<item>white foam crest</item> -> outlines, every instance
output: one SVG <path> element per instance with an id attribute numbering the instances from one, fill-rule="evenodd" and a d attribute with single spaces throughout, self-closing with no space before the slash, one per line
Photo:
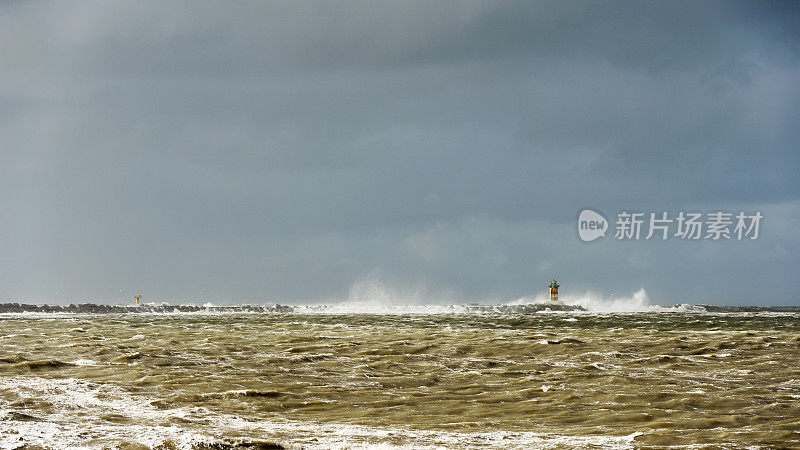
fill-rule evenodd
<path id="1" fill-rule="evenodd" d="M 535 304 L 540 303 L 545 304 L 549 302 L 549 294 L 545 293 L 540 293 L 533 297 L 529 296 L 523 296 L 518 299 L 510 301 L 505 303 L 507 305 L 518 305 Z"/>
<path id="2" fill-rule="evenodd" d="M 397 427 L 375 427 L 332 422 L 319 423 L 284 420 L 254 420 L 230 414 L 214 414 L 203 408 L 188 408 L 160 409 L 151 405 L 152 398 L 136 397 L 113 385 L 72 379 L 52 380 L 34 377 L 9 377 L 0 380 L 0 389 L 13 392 L 23 397 L 44 399 L 55 407 L 55 412 L 23 411 L 32 414 L 37 420 L 12 415 L 9 402 L 0 401 L 0 438 L 0 448 L 15 448 L 21 446 L 34 446 L 81 449 L 118 447 L 120 443 L 138 443 L 152 448 L 167 445 L 174 448 L 188 449 L 225 442 L 224 437 L 232 435 L 231 431 L 246 432 L 290 446 L 306 448 L 430 448 L 453 447 L 516 448 L 554 448 L 600 446 L 604 448 L 630 448 L 639 433 L 622 436 L 576 436 L 518 431 L 461 432 Z M 107 421 L 102 417 L 109 414 L 128 417 L 135 422 L 122 424 Z M 192 430 L 192 423 L 202 423 L 202 429 Z M 173 423 L 174 418 L 192 419 Z"/>
<path id="3" fill-rule="evenodd" d="M 415 286 L 403 288 L 387 284 L 373 274 L 352 284 L 350 288 L 347 300 L 336 303 L 309 305 L 291 305 L 297 313 L 350 314 L 433 314 L 469 312 L 464 305 L 454 304 L 455 297 L 452 293 L 445 291 L 436 292 L 423 286 Z M 442 304 L 448 301 L 452 304 Z"/>
<path id="4" fill-rule="evenodd" d="M 39 446 L 50 448 L 55 444 L 57 448 L 70 449 L 109 448 L 111 443 L 134 442 L 153 447 L 169 442 L 180 449 L 192 449 L 198 444 L 210 444 L 215 442 L 214 438 L 204 433 L 192 432 L 176 425 L 164 425 L 160 423 L 174 415 L 174 411 L 163 412 L 151 405 L 147 399 L 136 399 L 116 386 L 73 379 L 49 379 L 33 377 L 8 377 L 0 380 L 0 390 L 12 392 L 22 398 L 40 399 L 52 405 L 55 410 L 48 413 L 37 410 L 21 412 L 30 414 L 38 420 L 20 419 L 9 413 L 13 408 L 5 401 L 0 402 L 4 415 L 0 421 L 0 448 L 16 448 L 21 445 Z M 108 414 L 138 418 L 139 423 L 123 424 L 103 423 L 100 417 Z"/>
<path id="5" fill-rule="evenodd" d="M 336 423 L 313 423 L 290 421 L 275 421 L 271 422 L 242 422 L 230 424 L 232 428 L 251 427 L 274 436 L 292 436 L 290 445 L 301 444 L 302 448 L 315 449 L 365 449 L 370 448 L 417 449 L 470 448 L 474 447 L 506 449 L 511 448 L 562 448 L 567 447 L 582 448 L 591 447 L 614 448 L 631 448 L 636 437 L 642 434 L 637 432 L 626 436 L 602 436 L 598 435 L 580 436 L 560 435 L 556 433 L 542 433 L 518 431 L 465 432 L 413 429 L 402 427 L 375 427 Z"/>
<path id="6" fill-rule="evenodd" d="M 641 288 L 628 297 L 615 297 L 617 296 L 604 297 L 593 292 L 588 292 L 581 296 L 577 297 L 563 297 L 566 304 L 575 305 L 580 306 L 591 312 L 607 312 L 611 313 L 624 312 L 637 312 L 652 311 L 659 306 L 651 304 L 645 288 Z"/>
<path id="7" fill-rule="evenodd" d="M 361 302 L 353 302 L 348 301 L 332 304 L 302 305 L 297 305 L 293 306 L 294 312 L 300 314 L 385 314 L 390 315 L 413 314 L 438 314 L 467 313 L 472 312 L 468 306 L 455 304 L 451 305 L 441 305 L 423 304 L 413 305 L 387 304 L 367 301 Z"/>
<path id="8" fill-rule="evenodd" d="M 642 288 L 635 292 L 630 297 L 616 297 L 612 295 L 608 297 L 589 291 L 582 295 L 578 296 L 561 295 L 560 299 L 566 305 L 579 306 L 591 313 L 614 313 L 637 312 L 660 311 L 665 308 L 661 306 L 651 304 L 646 290 Z M 549 304 L 549 293 L 541 293 L 534 296 L 526 296 L 510 302 L 505 305 Z"/>
<path id="9" fill-rule="evenodd" d="M 563 296 L 564 304 L 571 305 L 580 306 L 592 313 L 622 313 L 645 312 L 705 312 L 705 308 L 698 306 L 685 304 L 670 306 L 664 306 L 656 304 L 652 304 L 648 295 L 644 288 L 640 288 L 629 296 L 612 296 L 605 297 L 590 291 L 581 296 L 574 297 L 570 296 Z"/>

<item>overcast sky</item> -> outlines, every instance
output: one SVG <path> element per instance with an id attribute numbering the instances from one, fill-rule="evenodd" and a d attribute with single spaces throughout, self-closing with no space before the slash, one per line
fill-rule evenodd
<path id="1" fill-rule="evenodd" d="M 127 302 L 140 288 L 149 301 L 239 303 L 342 301 L 352 295 L 351 288 L 369 280 L 396 292 L 418 292 L 422 302 L 501 301 L 543 294 L 551 277 L 560 279 L 563 296 L 629 294 L 644 287 L 653 303 L 800 304 L 800 8 L 796 2 L 413 2 L 171 2 L 138 0 L 127 2 L 2 2 L 0 15 L 0 302 Z M 578 240 L 576 217 L 585 206 L 600 211 L 613 222 L 620 211 L 667 212 L 760 211 L 764 217 L 757 240 L 615 240 L 612 232 L 590 244 Z"/>

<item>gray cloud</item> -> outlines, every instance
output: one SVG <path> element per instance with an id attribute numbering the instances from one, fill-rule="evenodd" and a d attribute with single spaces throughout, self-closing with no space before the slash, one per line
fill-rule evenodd
<path id="1" fill-rule="evenodd" d="M 2 249 L 0 297 L 30 301 L 111 301 L 138 287 L 167 300 L 194 300 L 202 288 L 205 299 L 217 301 L 297 301 L 342 298 L 353 281 L 375 273 L 399 285 L 425 285 L 472 300 L 514 297 L 535 292 L 553 274 L 569 279 L 570 288 L 612 292 L 647 288 L 655 300 L 751 303 L 789 303 L 799 284 L 789 272 L 800 260 L 795 230 L 800 193 L 797 118 L 800 112 L 798 10 L 792 3 L 706 2 L 523 3 L 241 2 L 222 8 L 217 2 L 166 5 L 161 2 L 11 3 L 0 6 L 0 181 Z M 612 214 L 622 209 L 657 211 L 737 209 L 768 211 L 761 240 L 746 243 L 626 242 L 579 243 L 573 230 L 576 212 L 587 205 Z M 686 288 L 707 285 L 707 293 Z"/>

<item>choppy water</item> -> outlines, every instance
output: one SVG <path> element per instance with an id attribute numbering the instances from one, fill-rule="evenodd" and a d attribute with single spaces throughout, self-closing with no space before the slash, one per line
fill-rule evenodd
<path id="1" fill-rule="evenodd" d="M 768 312 L 701 313 L 659 312 L 618 314 L 560 313 L 318 314 L 229 312 L 160 314 L 2 314 L 0 322 L 0 447 L 89 448 L 268 448 L 268 443 L 305 448 L 393 446 L 420 447 L 558 448 L 739 447 L 800 447 L 800 314 Z"/>

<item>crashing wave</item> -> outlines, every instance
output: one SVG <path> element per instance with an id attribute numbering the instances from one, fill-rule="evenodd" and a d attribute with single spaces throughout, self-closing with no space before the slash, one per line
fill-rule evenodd
<path id="1" fill-rule="evenodd" d="M 443 305 L 429 304 L 414 304 L 410 305 L 347 301 L 338 303 L 299 305 L 268 304 L 264 305 L 195 305 L 189 304 L 173 305 L 166 303 L 135 305 L 113 305 L 88 303 L 63 305 L 39 305 L 16 303 L 0 303 L 0 314 L 182 314 L 187 313 L 206 314 L 355 314 L 423 315 L 438 314 L 520 314 L 574 312 L 591 314 L 650 313 L 800 313 L 800 306 L 723 306 L 683 304 L 668 306 L 652 305 L 646 302 L 646 293 L 633 295 L 633 301 L 626 299 L 603 300 L 598 297 L 587 296 L 576 299 L 565 299 L 565 303 L 536 302 L 524 303 L 519 300 L 503 304 L 480 304 L 476 303 Z"/>
<path id="2" fill-rule="evenodd" d="M 0 313 L 35 313 L 54 314 L 63 313 L 96 314 L 155 313 L 161 314 L 182 313 L 237 313 L 330 314 L 440 314 L 485 313 L 516 314 L 556 311 L 585 311 L 581 306 L 557 304 L 491 305 L 476 304 L 432 305 L 390 305 L 382 303 L 354 302 L 343 302 L 331 304 L 301 305 L 240 305 L 218 306 L 207 303 L 203 305 L 171 305 L 166 303 L 137 305 L 109 305 L 88 303 L 64 305 L 38 305 L 11 303 L 0 304 Z"/>

